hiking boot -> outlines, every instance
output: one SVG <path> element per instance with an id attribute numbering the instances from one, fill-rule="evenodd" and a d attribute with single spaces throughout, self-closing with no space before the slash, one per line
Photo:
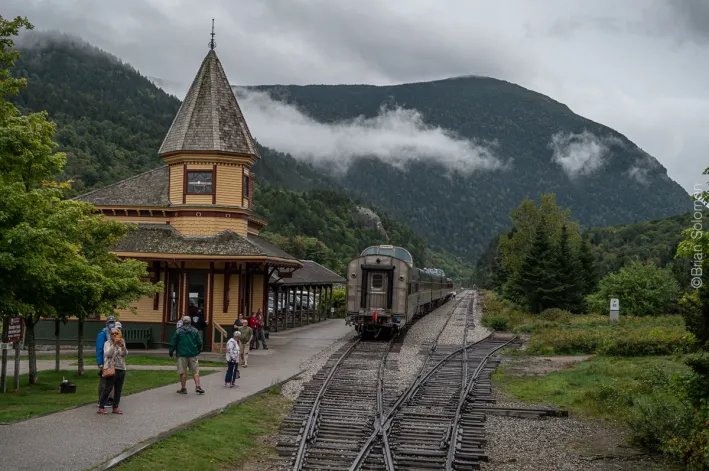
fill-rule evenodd
<path id="1" fill-rule="evenodd" d="M 97 412 L 99 414 L 107 414 L 106 410 L 103 408 L 99 408 Z"/>
<path id="2" fill-rule="evenodd" d="M 115 414 L 123 414 L 123 413 L 120 409 L 116 408 L 113 408 L 112 413 Z"/>
<path id="3" fill-rule="evenodd" d="M 196 387 L 196 393 L 200 394 L 204 394 L 206 392 L 200 387 Z"/>
<path id="4" fill-rule="evenodd" d="M 187 390 L 186 388 L 182 388 L 177 391 L 178 394 L 187 394 Z"/>

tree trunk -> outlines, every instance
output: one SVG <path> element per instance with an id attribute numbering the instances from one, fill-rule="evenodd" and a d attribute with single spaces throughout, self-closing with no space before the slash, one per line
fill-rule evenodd
<path id="1" fill-rule="evenodd" d="M 55 323 L 55 371 L 58 372 L 60 371 L 60 320 L 56 318 Z"/>
<path id="2" fill-rule="evenodd" d="M 35 331 L 35 322 L 33 317 L 25 318 L 27 347 L 28 351 L 29 375 L 29 384 L 37 384 L 38 380 L 37 375 L 36 352 Z"/>
<path id="3" fill-rule="evenodd" d="M 78 375 L 83 375 L 84 371 L 84 367 L 83 344 L 83 338 L 84 320 L 80 317 L 78 321 L 78 335 L 77 333 L 78 339 Z"/>

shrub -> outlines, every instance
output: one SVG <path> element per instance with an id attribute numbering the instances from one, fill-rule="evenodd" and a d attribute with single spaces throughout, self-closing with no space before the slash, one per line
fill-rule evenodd
<path id="1" fill-rule="evenodd" d="M 504 331 L 509 329 L 509 320 L 506 316 L 500 315 L 492 315 L 483 317 L 483 325 L 496 331 Z"/>
<path id="2" fill-rule="evenodd" d="M 677 439 L 690 436 L 697 423 L 694 411 L 689 403 L 681 400 L 672 394 L 661 392 L 656 392 L 649 395 L 644 395 L 636 398 L 629 422 L 635 442 L 650 449 L 670 454 L 676 458 L 683 459 L 678 454 Z"/>
<path id="3" fill-rule="evenodd" d="M 590 310 L 595 313 L 604 314 L 608 312 L 610 298 L 619 298 L 620 302 L 621 315 L 642 316 L 668 314 L 676 305 L 679 298 L 680 288 L 670 268 L 659 268 L 653 264 L 644 265 L 638 262 L 634 262 L 629 266 L 623 267 L 618 274 L 613 273 L 608 275 L 600 281 L 598 291 L 588 296 L 586 300 Z"/>
<path id="4" fill-rule="evenodd" d="M 550 308 L 541 312 L 539 316 L 542 319 L 547 321 L 568 322 L 572 319 L 573 315 L 571 312 L 562 309 L 556 308 Z"/>

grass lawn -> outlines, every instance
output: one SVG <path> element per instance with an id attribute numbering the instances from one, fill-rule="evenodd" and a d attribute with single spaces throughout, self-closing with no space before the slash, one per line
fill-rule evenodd
<path id="1" fill-rule="evenodd" d="M 175 366 L 177 361 L 166 356 L 138 355 L 128 355 L 127 360 L 128 365 L 163 366 Z M 200 366 L 209 367 L 227 367 L 227 362 L 216 361 L 200 360 Z M 95 365 L 95 355 L 84 355 L 84 365 Z M 76 365 L 78 359 L 77 355 L 60 355 L 60 360 L 75 360 L 71 365 Z M 55 360 L 55 355 L 49 356 L 37 356 L 37 360 Z M 29 358 L 23 354 L 20 361 L 25 361 Z M 9 360 L 13 361 L 14 359 Z"/>
<path id="2" fill-rule="evenodd" d="M 0 394 L 0 422 L 7 422 L 24 419 L 43 414 L 60 411 L 75 406 L 97 402 L 98 388 L 99 379 L 96 371 L 88 371 L 80 377 L 75 371 L 39 371 L 39 385 L 29 385 L 29 374 L 20 375 L 20 389 L 12 392 L 12 377 L 8 378 L 9 385 L 7 394 Z M 175 371 L 129 371 L 127 379 L 124 385 L 123 395 L 147 389 L 178 382 L 179 378 Z M 78 386 L 75 394 L 59 394 L 59 386 L 63 377 Z M 206 370 L 203 375 L 211 373 Z"/>
<path id="3" fill-rule="evenodd" d="M 278 434 L 281 421 L 286 417 L 291 408 L 292 402 L 280 395 L 280 388 L 274 387 L 269 391 L 230 408 L 218 416 L 201 422 L 192 428 L 178 433 L 153 445 L 125 461 L 117 467 L 120 471 L 187 470 L 222 471 L 226 469 L 236 469 L 246 461 L 256 458 L 260 460 L 273 453 L 272 449 L 261 440 L 266 436 Z"/>
<path id="4" fill-rule="evenodd" d="M 572 367 L 542 376 L 527 377 L 504 373 L 506 368 L 513 368 L 524 365 L 525 357 L 514 357 L 508 367 L 499 368 L 492 378 L 497 386 L 526 402 L 539 403 L 550 403 L 584 416 L 611 419 L 627 419 L 639 398 L 655 394 L 672 394 L 669 385 L 674 374 L 687 372 L 688 368 L 682 361 L 681 357 L 667 356 L 655 356 L 653 357 L 596 357 L 587 361 L 576 363 Z"/>

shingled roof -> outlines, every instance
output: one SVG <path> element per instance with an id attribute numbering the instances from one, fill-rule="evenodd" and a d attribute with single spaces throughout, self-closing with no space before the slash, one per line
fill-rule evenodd
<path id="1" fill-rule="evenodd" d="M 296 270 L 292 273 L 292 277 L 279 279 L 277 275 L 272 275 L 270 282 L 286 286 L 301 285 L 319 285 L 342 284 L 346 282 L 345 278 L 312 260 L 301 260 L 303 267 Z"/>
<path id="2" fill-rule="evenodd" d="M 168 192 L 169 170 L 168 166 L 163 166 L 158 168 L 118 182 L 114 184 L 98 189 L 77 197 L 74 199 L 97 205 L 103 205 L 165 207 L 169 205 Z"/>
<path id="3" fill-rule="evenodd" d="M 212 151 L 233 152 L 258 156 L 254 142 L 223 68 L 214 50 L 210 50 L 203 62 L 159 150 L 159 154 L 183 151 Z"/>
<path id="4" fill-rule="evenodd" d="M 295 258 L 257 236 L 249 235 L 248 239 L 244 238 L 233 232 L 228 230 L 212 236 L 188 236 L 180 234 L 172 225 L 162 224 L 137 224 L 138 228 L 131 231 L 112 249 L 116 252 L 143 253 L 147 254 L 154 253 L 181 254 L 215 256 L 233 256 L 237 257 L 252 256 L 260 257 L 265 256 L 287 259 L 297 262 Z"/>

